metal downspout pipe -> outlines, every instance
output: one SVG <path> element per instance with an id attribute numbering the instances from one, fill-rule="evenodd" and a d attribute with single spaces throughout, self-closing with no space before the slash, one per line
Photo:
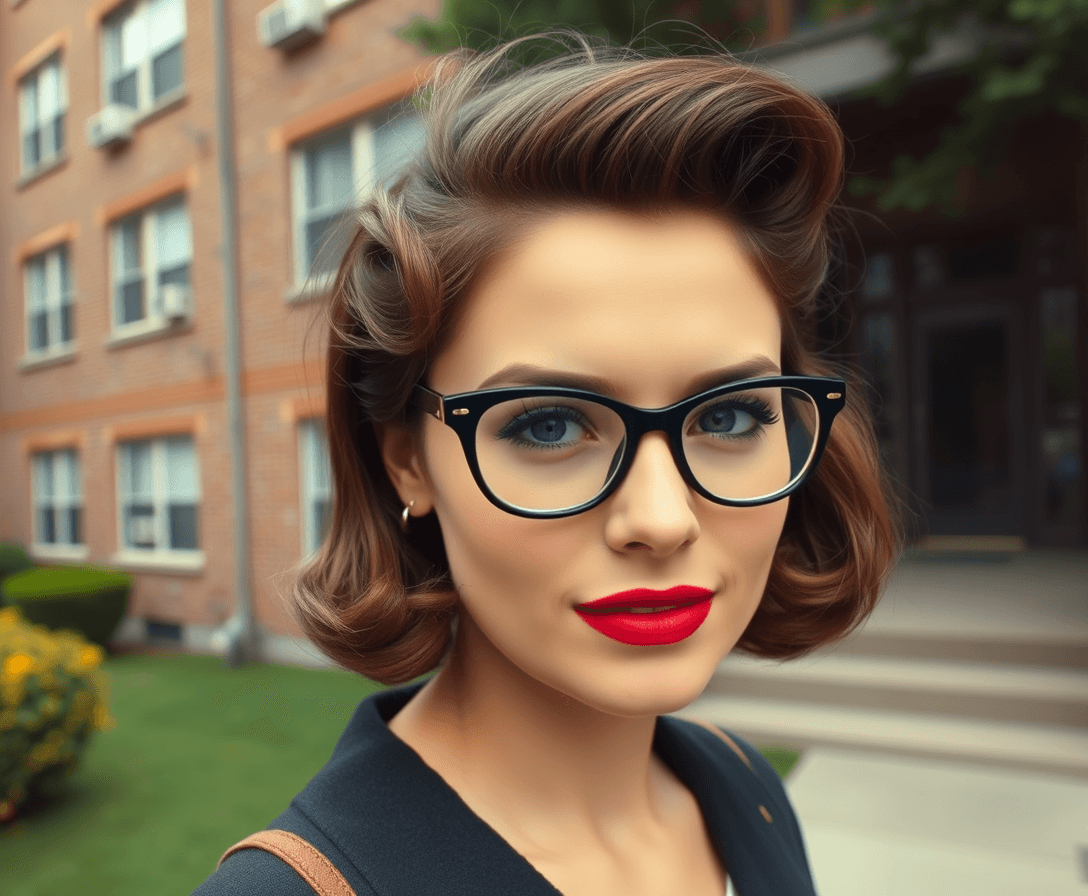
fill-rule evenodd
<path id="1" fill-rule="evenodd" d="M 219 171 L 220 221 L 221 235 L 219 253 L 223 275 L 227 415 L 230 444 L 232 509 L 236 601 L 233 615 L 212 637 L 212 646 L 231 667 L 262 661 L 261 639 L 254 616 L 250 591 L 246 489 L 246 462 L 240 356 L 241 346 L 237 262 L 237 184 L 232 121 L 228 28 L 225 0 L 212 0 L 216 73 L 216 131 Z"/>

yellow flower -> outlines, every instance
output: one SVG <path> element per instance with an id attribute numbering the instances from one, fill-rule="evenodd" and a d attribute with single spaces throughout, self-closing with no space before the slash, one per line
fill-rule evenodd
<path id="1" fill-rule="evenodd" d="M 97 731 L 113 731 L 117 726 L 116 719 L 111 716 L 106 708 L 102 706 L 96 706 L 93 713 L 93 728 Z"/>
<path id="2" fill-rule="evenodd" d="M 16 609 L 10 607 L 0 610 L 0 631 L 4 631 L 15 627 L 18 623 L 20 619 L 20 614 Z"/>
<path id="3" fill-rule="evenodd" d="M 7 657 L 3 662 L 2 673 L 5 678 L 9 677 L 16 678 L 26 674 L 33 666 L 33 661 L 31 657 L 24 653 L 16 653 Z"/>

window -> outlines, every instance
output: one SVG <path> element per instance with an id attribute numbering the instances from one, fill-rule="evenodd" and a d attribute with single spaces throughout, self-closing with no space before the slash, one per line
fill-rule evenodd
<path id="1" fill-rule="evenodd" d="M 30 258 L 26 263 L 24 287 L 26 315 L 27 352 L 32 355 L 48 352 L 52 349 L 60 349 L 73 339 L 73 311 L 68 246 L 62 245 Z"/>
<path id="2" fill-rule="evenodd" d="M 20 124 L 21 168 L 24 175 L 30 174 L 54 161 L 63 152 L 65 140 L 64 119 L 68 103 L 66 79 L 59 54 L 55 54 L 20 81 Z"/>
<path id="3" fill-rule="evenodd" d="M 334 273 L 351 235 L 341 224 L 346 211 L 372 189 L 390 185 L 403 163 L 423 144 L 423 129 L 419 118 L 408 106 L 399 105 L 379 114 L 323 134 L 297 146 L 292 159 L 295 278 L 296 285 L 301 286 L 311 273 L 323 280 Z"/>
<path id="4" fill-rule="evenodd" d="M 35 453 L 32 461 L 34 517 L 34 542 L 38 545 L 81 545 L 83 541 L 82 521 L 83 505 L 81 475 L 78 455 L 75 448 Z"/>
<path id="5" fill-rule="evenodd" d="M 198 513 L 200 498 L 200 480 L 192 437 L 187 435 L 120 443 L 118 449 L 121 538 L 122 549 L 153 552 L 199 550 Z"/>
<path id="6" fill-rule="evenodd" d="M 300 446 L 302 497 L 302 528 L 304 553 L 309 554 L 316 550 L 325 536 L 330 521 L 331 495 L 329 460 L 327 438 L 323 422 L 317 419 L 304 421 L 300 427 Z"/>
<path id="7" fill-rule="evenodd" d="M 128 4 L 104 21 L 104 101 L 138 109 L 146 109 L 181 89 L 184 81 L 182 46 L 186 31 L 185 0 L 137 0 Z"/>
<path id="8" fill-rule="evenodd" d="M 175 285 L 185 290 L 189 288 L 192 251 L 190 221 L 184 199 L 176 197 L 155 207 L 141 211 L 115 223 L 112 235 L 112 291 L 114 302 L 113 318 L 115 329 L 145 321 L 161 324 L 164 320 L 163 291 L 166 286 Z"/>

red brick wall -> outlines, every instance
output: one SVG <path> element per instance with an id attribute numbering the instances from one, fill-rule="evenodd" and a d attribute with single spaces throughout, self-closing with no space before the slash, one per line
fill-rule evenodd
<path id="1" fill-rule="evenodd" d="M 0 539 L 29 544 L 32 538 L 30 460 L 33 448 L 79 439 L 88 561 L 108 563 L 118 547 L 114 427 L 144 421 L 149 436 L 160 419 L 192 417 L 202 490 L 198 536 L 207 561 L 202 572 L 138 571 L 132 614 L 181 623 L 218 624 L 234 607 L 234 564 L 228 426 L 225 397 L 225 356 L 216 129 L 214 37 L 210 3 L 188 1 L 184 52 L 185 99 L 140 124 L 128 146 L 114 152 L 91 149 L 84 140 L 85 121 L 101 107 L 100 18 L 107 7 L 56 0 L 26 0 L 16 7 L 0 1 L 0 212 Z M 238 275 L 241 324 L 251 591 L 260 621 L 277 632 L 291 631 L 278 596 L 291 582 L 284 576 L 301 552 L 297 406 L 321 394 L 321 328 L 308 329 L 315 306 L 284 301 L 292 277 L 288 135 L 338 108 L 361 110 L 369 97 L 390 96 L 424 58 L 393 33 L 416 13 L 436 15 L 438 0 L 355 2 L 331 14 L 324 38 L 289 55 L 259 44 L 256 17 L 270 0 L 230 0 L 228 6 L 238 190 Z M 110 329 L 108 226 L 104 213 L 169 177 L 183 178 L 192 228 L 193 323 L 138 344 L 106 347 Z M 69 260 L 75 296 L 75 357 L 53 366 L 22 371 L 18 363 L 25 350 L 22 266 L 18 248 L 65 221 L 75 224 Z M 18 67 L 43 41 L 60 32 L 67 80 L 66 163 L 29 183 L 18 186 Z"/>

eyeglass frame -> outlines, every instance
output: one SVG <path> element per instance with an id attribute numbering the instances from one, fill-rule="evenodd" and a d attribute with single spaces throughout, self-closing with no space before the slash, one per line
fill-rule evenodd
<path id="1" fill-rule="evenodd" d="M 495 388 L 443 395 L 419 383 L 413 387 L 410 403 L 451 428 L 458 435 L 471 473 L 478 486 L 493 505 L 511 514 L 526 518 L 553 519 L 576 515 L 588 511 L 608 498 L 625 479 L 632 465 L 643 436 L 651 432 L 664 432 L 675 463 L 686 484 L 704 498 L 723 506 L 749 507 L 772 503 L 794 493 L 816 469 L 826 446 L 834 419 L 845 406 L 846 382 L 836 378 L 809 376 L 770 376 L 745 379 L 716 386 L 666 407 L 654 409 L 639 408 L 595 392 L 564 387 L 535 386 Z M 569 398 L 595 402 L 613 411 L 624 423 L 626 440 L 619 462 L 599 493 L 582 504 L 556 510 L 531 510 L 507 503 L 489 488 L 480 470 L 476 446 L 476 432 L 479 422 L 490 408 L 505 401 L 541 397 Z M 816 438 L 808 466 L 796 480 L 770 495 L 749 499 L 726 499 L 713 494 L 700 484 L 691 469 L 682 446 L 682 427 L 690 411 L 713 398 L 739 391 L 774 387 L 795 389 L 808 395 L 817 407 L 819 420 Z"/>

